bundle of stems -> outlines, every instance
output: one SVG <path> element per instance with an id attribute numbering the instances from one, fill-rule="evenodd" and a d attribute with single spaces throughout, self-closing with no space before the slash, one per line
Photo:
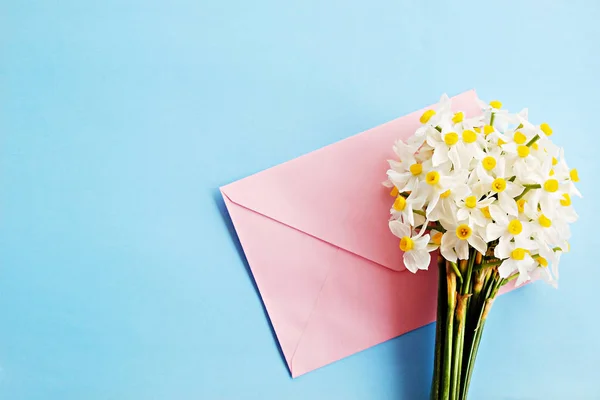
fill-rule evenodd
<path id="1" fill-rule="evenodd" d="M 441 255 L 437 256 L 439 273 L 434 371 L 431 394 L 431 400 L 461 400 L 466 399 L 478 349 L 487 317 L 500 287 L 517 277 L 516 274 L 504 279 L 500 277 L 497 269 L 501 261 L 493 258 L 493 245 L 484 256 L 473 248 L 469 247 L 469 258 L 456 263 L 445 260 Z"/>

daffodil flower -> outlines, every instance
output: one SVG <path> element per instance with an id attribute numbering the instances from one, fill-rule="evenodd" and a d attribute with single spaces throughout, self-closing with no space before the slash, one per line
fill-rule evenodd
<path id="1" fill-rule="evenodd" d="M 458 209 L 456 215 L 458 220 L 468 220 L 470 225 L 486 226 L 488 222 L 482 209 L 489 209 L 489 206 L 496 200 L 491 197 L 480 198 L 470 193 L 469 195 L 458 201 L 457 204 Z"/>
<path id="2" fill-rule="evenodd" d="M 406 170 L 400 171 L 393 169 L 388 170 L 388 177 L 393 184 L 398 187 L 401 192 L 412 191 L 416 189 L 420 181 L 424 179 L 426 170 L 431 168 L 431 161 L 429 160 L 423 163 L 419 162 L 416 161 L 409 165 Z"/>
<path id="3" fill-rule="evenodd" d="M 433 167 L 438 167 L 446 163 L 451 162 L 453 167 L 456 169 L 461 169 L 459 150 L 457 145 L 460 139 L 458 133 L 451 128 L 446 127 L 442 127 L 442 132 L 437 131 L 428 136 L 426 143 L 433 148 L 433 155 L 431 159 Z"/>
<path id="4" fill-rule="evenodd" d="M 497 245 L 494 250 L 494 256 L 502 260 L 503 260 L 498 269 L 501 278 L 507 278 L 518 271 L 516 286 L 519 286 L 530 279 L 529 273 L 536 268 L 536 263 L 529 253 L 536 247 L 532 242 L 530 248 L 520 247 L 513 242 L 508 242 L 501 246 Z"/>
<path id="5" fill-rule="evenodd" d="M 434 210 L 443 194 L 445 194 L 451 187 L 455 187 L 459 181 L 464 181 L 464 174 L 460 173 L 451 173 L 442 169 L 432 170 L 427 172 L 424 180 L 419 183 L 419 186 L 417 191 L 419 194 L 415 201 L 423 203 L 427 203 L 426 214 L 428 218 L 433 210 Z"/>
<path id="6" fill-rule="evenodd" d="M 500 206 L 509 214 L 516 216 L 518 215 L 518 210 L 514 198 L 523 192 L 524 187 L 511 181 L 511 177 L 506 174 L 506 159 L 500 158 L 492 171 L 487 171 L 481 164 L 476 167 L 476 172 L 479 182 L 473 184 L 473 190 L 476 195 L 480 195 L 487 194 L 496 195 Z"/>
<path id="7" fill-rule="evenodd" d="M 465 221 L 462 221 L 454 226 L 449 226 L 447 231 L 443 234 L 441 243 L 440 250 L 444 258 L 452 262 L 456 262 L 459 259 L 464 260 L 469 258 L 469 244 L 484 255 L 487 249 L 487 244 L 481 237 L 476 230 Z"/>
<path id="8" fill-rule="evenodd" d="M 440 121 L 445 120 L 451 113 L 451 103 L 449 97 L 445 94 L 441 96 L 438 106 L 426 110 L 420 115 L 419 122 L 423 125 L 418 128 L 413 136 L 409 140 L 409 144 L 415 144 L 419 146 L 424 142 L 426 138 L 436 130 L 435 127 L 439 125 Z"/>
<path id="9" fill-rule="evenodd" d="M 490 205 L 489 210 L 494 222 L 487 224 L 485 239 L 488 241 L 493 241 L 499 239 L 499 245 L 505 244 L 514 240 L 518 244 L 522 245 L 526 242 L 530 240 L 531 228 L 528 222 L 517 217 L 511 216 L 509 215 L 497 205 Z"/>
<path id="10" fill-rule="evenodd" d="M 402 194 L 398 194 L 394 202 L 390 211 L 393 219 L 401 220 L 408 223 L 412 226 L 415 226 L 414 209 L 420 209 L 423 205 L 423 199 L 415 197 L 417 192 L 413 192 L 407 197 L 403 196 Z"/>
<path id="11" fill-rule="evenodd" d="M 455 224 L 458 208 L 456 204 L 458 200 L 464 198 L 470 191 L 467 184 L 461 182 L 457 182 L 452 187 L 439 194 L 439 198 L 436 204 L 428 210 L 428 218 L 432 221 L 440 221 L 443 225 L 451 224 Z"/>
<path id="12" fill-rule="evenodd" d="M 403 257 L 404 264 L 408 270 L 414 273 L 419 269 L 424 270 L 428 269 L 431 257 L 427 247 L 430 240 L 430 234 L 425 234 L 421 236 L 412 236 L 410 226 L 395 220 L 389 222 L 389 226 L 392 233 L 400 239 L 399 247 L 404 252 Z"/>

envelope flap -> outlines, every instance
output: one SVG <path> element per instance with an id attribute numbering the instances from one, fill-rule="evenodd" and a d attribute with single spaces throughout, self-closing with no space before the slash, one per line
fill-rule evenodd
<path id="1" fill-rule="evenodd" d="M 392 150 L 393 142 L 400 138 L 405 139 L 412 135 L 419 125 L 420 110 L 323 148 L 223 187 L 222 191 L 233 202 L 388 268 L 395 270 L 404 270 L 401 254 L 397 247 L 398 239 L 391 234 L 388 227 L 389 212 L 393 200 L 381 182 L 385 180 L 388 167 L 387 160 L 396 158 Z M 469 115 L 475 115 L 479 112 L 474 91 L 469 91 L 452 98 L 453 108 L 463 110 Z"/>

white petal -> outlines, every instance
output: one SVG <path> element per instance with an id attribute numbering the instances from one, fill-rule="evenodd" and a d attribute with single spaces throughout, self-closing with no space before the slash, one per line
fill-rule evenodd
<path id="1" fill-rule="evenodd" d="M 520 185 L 518 185 L 512 182 L 507 181 L 506 189 L 502 193 L 507 195 L 513 198 L 517 196 L 523 192 L 524 188 Z"/>
<path id="2" fill-rule="evenodd" d="M 505 259 L 509 257 L 511 252 L 511 250 L 510 245 L 508 241 L 501 240 L 495 247 L 494 252 L 494 256 L 499 259 Z"/>
<path id="3" fill-rule="evenodd" d="M 460 208 L 457 212 L 457 218 L 459 221 L 462 220 L 466 220 L 469 216 L 469 212 L 464 208 Z"/>
<path id="4" fill-rule="evenodd" d="M 469 258 L 469 251 L 468 242 L 465 240 L 459 240 L 456 246 L 456 252 L 459 259 L 464 260 Z"/>
<path id="5" fill-rule="evenodd" d="M 483 239 L 476 235 L 471 235 L 468 240 L 469 244 L 482 254 L 485 254 L 487 249 L 487 245 L 485 241 Z"/>
<path id="6" fill-rule="evenodd" d="M 414 245 L 414 249 L 417 250 L 421 250 L 425 248 L 429 242 L 430 240 L 430 234 L 426 234 L 418 238 L 413 238 Z"/>
<path id="7" fill-rule="evenodd" d="M 490 242 L 499 238 L 506 231 L 506 227 L 498 224 L 492 223 L 491 223 L 487 225 L 486 230 L 486 241 Z"/>
<path id="8" fill-rule="evenodd" d="M 389 227 L 392 233 L 396 236 L 400 238 L 404 237 L 405 236 L 410 236 L 410 227 L 407 225 L 397 220 L 393 220 L 389 222 Z"/>
<path id="9" fill-rule="evenodd" d="M 416 250 L 418 251 L 413 251 L 415 258 L 416 259 L 418 268 L 422 270 L 427 270 L 429 266 L 431 259 L 430 253 L 428 251 L 424 250 Z"/>
<path id="10" fill-rule="evenodd" d="M 415 252 L 413 251 L 409 251 L 404 253 L 404 257 L 403 258 L 405 267 L 411 272 L 415 273 L 419 268 L 418 261 L 415 257 Z"/>
<path id="11" fill-rule="evenodd" d="M 458 153 L 456 146 L 453 146 L 448 152 L 448 158 L 451 160 L 453 165 L 454 165 L 455 169 L 461 169 L 460 156 Z"/>
<path id="12" fill-rule="evenodd" d="M 499 203 L 502 209 L 508 214 L 514 216 L 518 216 L 518 208 L 516 203 L 512 197 L 506 193 L 503 192 L 499 194 Z"/>
<path id="13" fill-rule="evenodd" d="M 432 163 L 434 167 L 439 165 L 443 163 L 449 159 L 448 154 L 448 149 L 445 145 L 441 144 L 443 145 L 437 145 L 434 150 L 432 158 Z"/>
<path id="14" fill-rule="evenodd" d="M 516 266 L 514 260 L 509 258 L 509 259 L 504 260 L 500 266 L 499 265 L 498 271 L 500 275 L 501 278 L 505 278 L 509 277 L 516 268 Z"/>
<path id="15" fill-rule="evenodd" d="M 502 225 L 508 225 L 508 219 L 507 215 L 505 211 L 495 204 L 493 204 L 489 206 L 489 210 L 492 217 L 495 222 Z"/>

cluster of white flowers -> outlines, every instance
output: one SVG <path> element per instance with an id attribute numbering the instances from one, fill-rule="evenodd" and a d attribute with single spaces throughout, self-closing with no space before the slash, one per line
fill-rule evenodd
<path id="1" fill-rule="evenodd" d="M 395 198 L 391 211 L 390 230 L 399 237 L 405 265 L 412 272 L 429 267 L 430 252 L 439 248 L 444 258 L 452 262 L 469 258 L 469 246 L 485 255 L 490 245 L 494 246 L 494 257 L 502 262 L 498 268 L 501 277 L 506 278 L 518 273 L 517 285 L 539 276 L 555 286 L 558 278 L 558 264 L 561 253 L 568 251 L 569 225 L 578 218 L 571 204 L 571 196 L 582 196 L 573 184 L 579 180 L 577 170 L 568 168 L 561 149 L 550 141 L 552 130 L 548 124 L 535 125 L 529 122 L 526 109 L 517 114 L 509 114 L 498 100 L 486 104 L 479 101 L 483 114 L 469 118 L 462 112 L 452 113 L 450 99 L 444 94 L 437 106 L 424 112 L 420 119 L 421 125 L 407 142 L 399 140 L 393 145 L 398 160 L 389 160 L 388 179 L 385 183 Z"/>

